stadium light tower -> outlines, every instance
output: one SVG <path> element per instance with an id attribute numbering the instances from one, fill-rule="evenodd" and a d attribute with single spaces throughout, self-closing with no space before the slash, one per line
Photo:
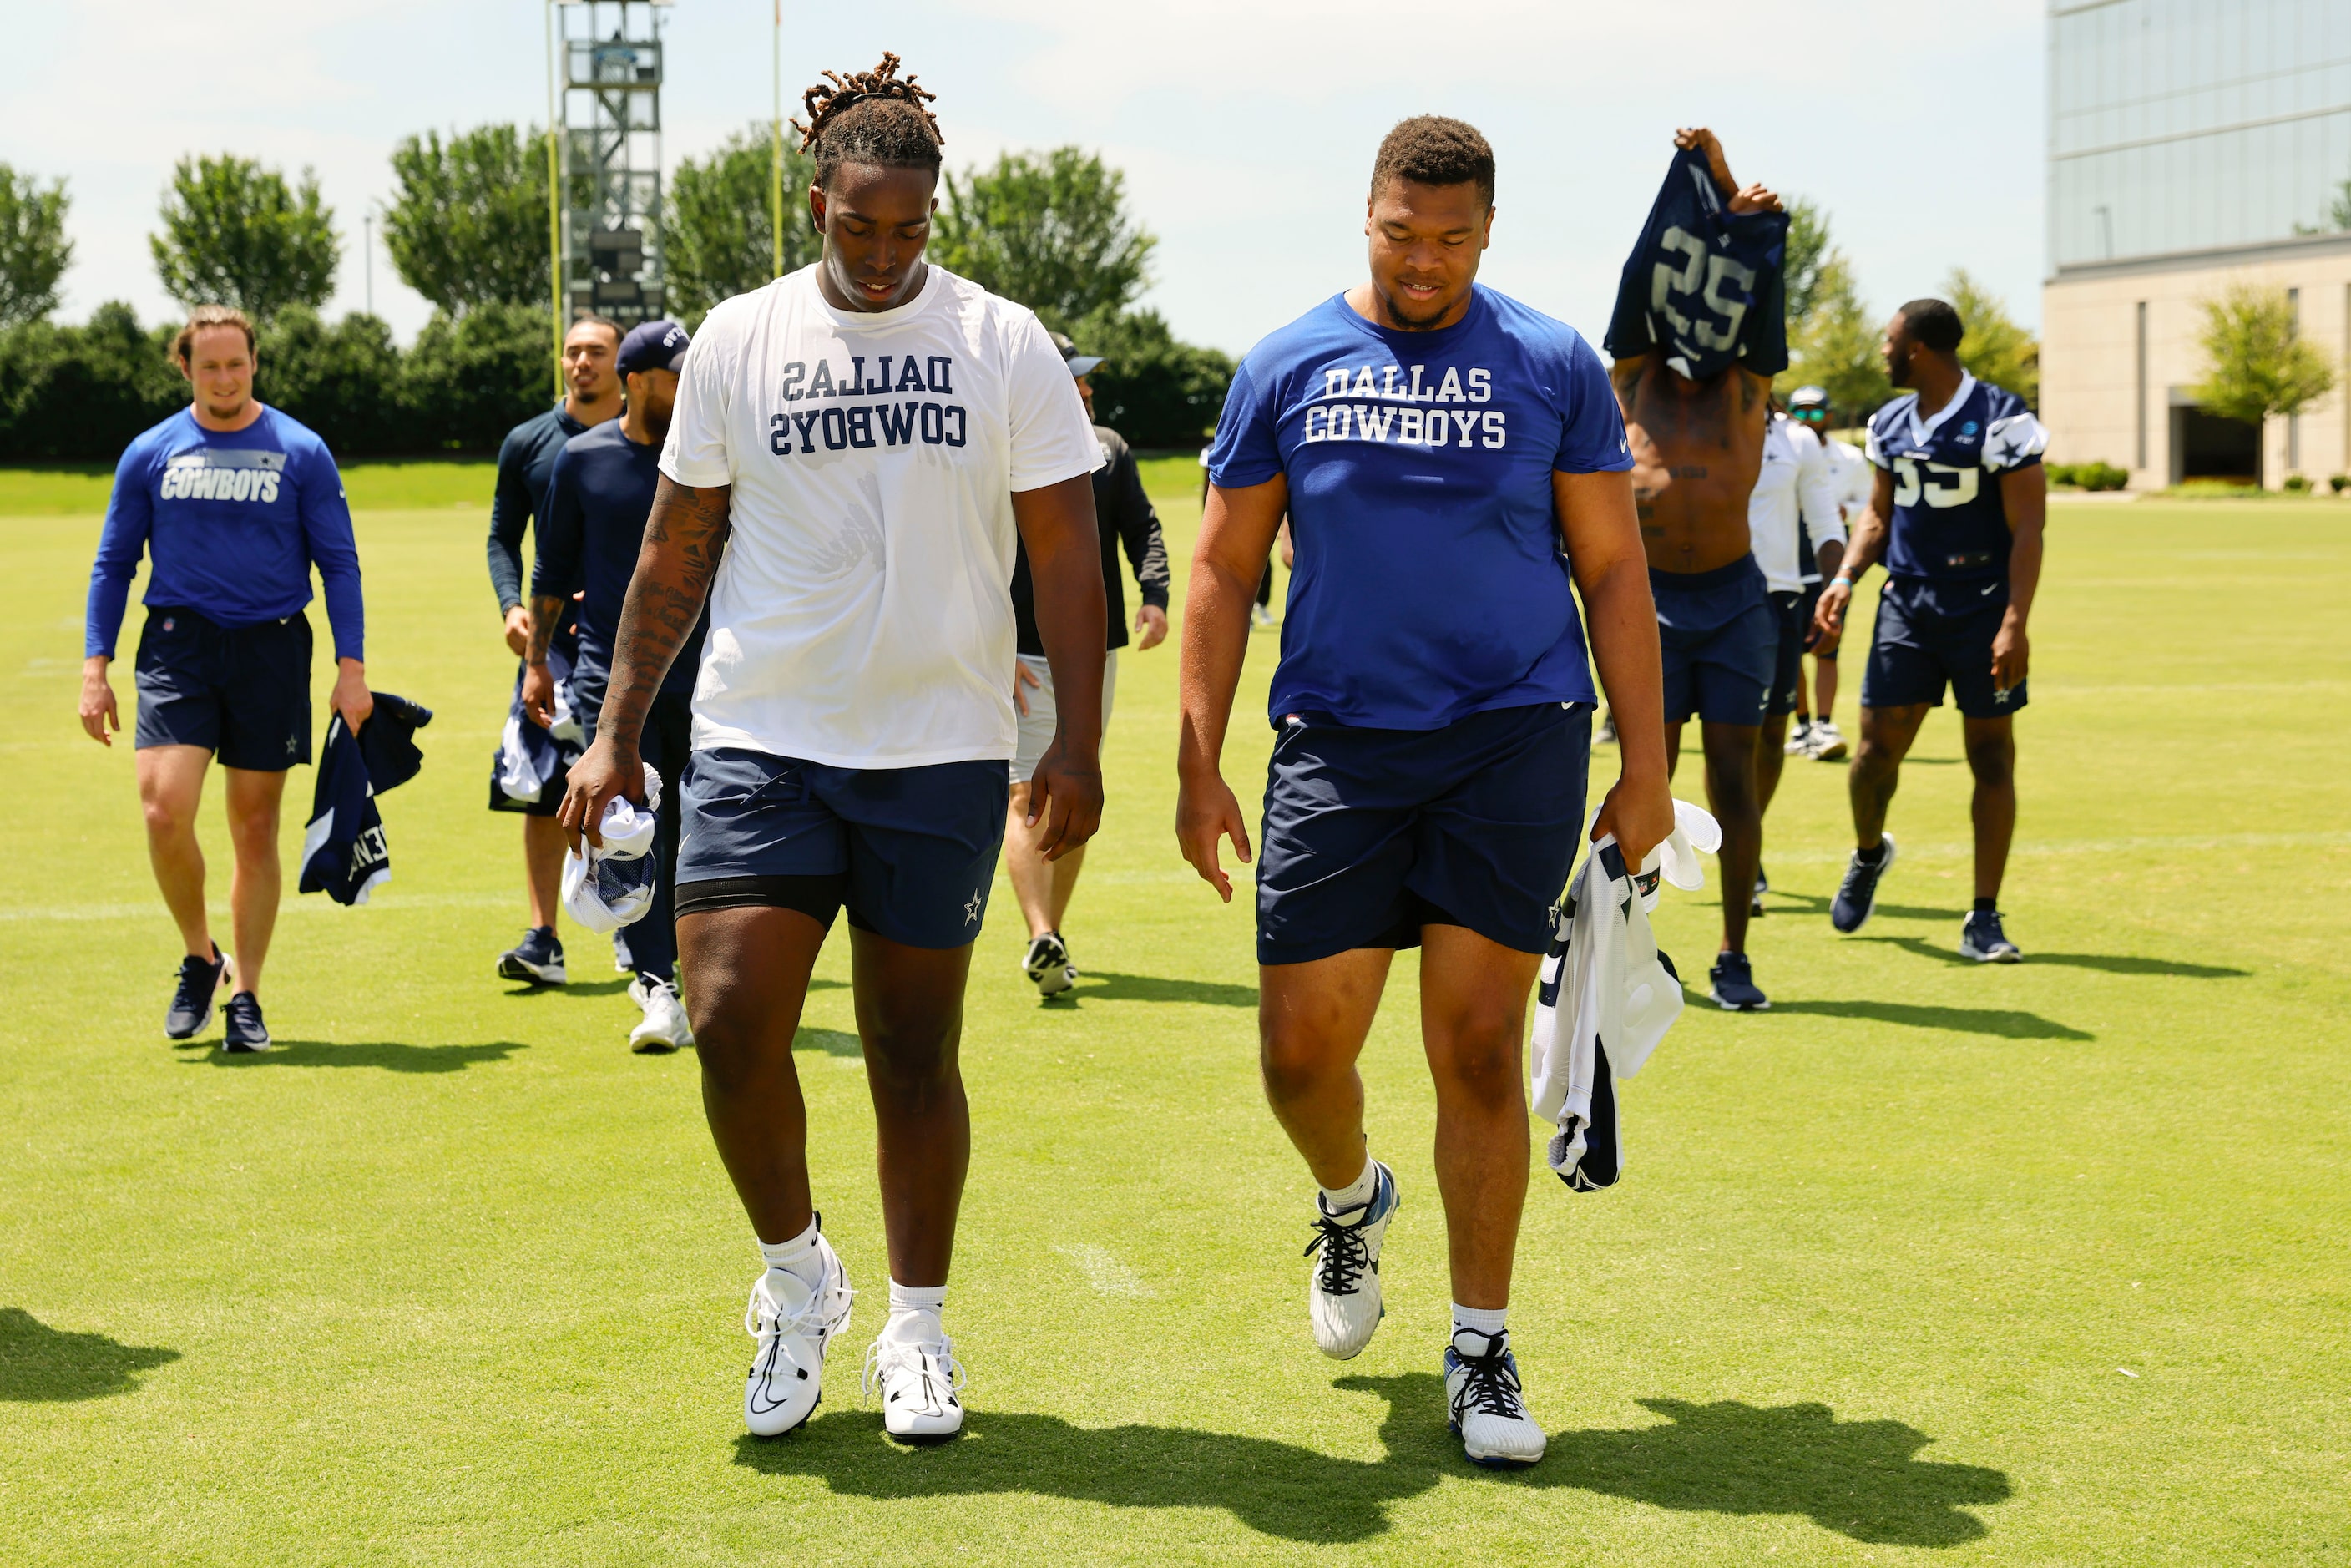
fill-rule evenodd
<path id="1" fill-rule="evenodd" d="M 663 13 L 674 0 L 555 0 L 553 32 L 559 89 L 555 281 L 559 331 L 563 319 L 589 309 L 626 325 L 660 317 L 665 305 L 660 229 L 662 200 L 660 89 L 664 79 Z"/>

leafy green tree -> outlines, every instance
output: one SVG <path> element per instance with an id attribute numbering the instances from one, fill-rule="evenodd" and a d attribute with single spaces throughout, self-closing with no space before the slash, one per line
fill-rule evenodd
<path id="1" fill-rule="evenodd" d="M 1892 392 L 1878 349 L 1882 327 L 1870 317 L 1859 295 L 1849 262 L 1833 247 L 1824 253 L 1812 280 L 1810 308 L 1800 318 L 1791 309 L 1791 365 L 1775 379 L 1775 390 L 1783 397 L 1801 385 L 1819 385 L 1827 392 L 1839 419 L 1855 424 L 1891 397 Z"/>
<path id="2" fill-rule="evenodd" d="M 771 138 L 767 123 L 758 121 L 724 141 L 704 160 L 683 159 L 669 182 L 662 228 L 668 308 L 692 330 L 717 302 L 760 287 L 774 276 Z M 784 149 L 783 271 L 795 271 L 816 259 L 820 244 L 808 215 L 808 191 L 814 175 L 813 162 L 788 138 Z"/>
<path id="3" fill-rule="evenodd" d="M 185 306 L 214 302 L 236 307 L 261 321 L 290 305 L 321 305 L 331 293 L 340 248 L 314 172 L 306 170 L 298 187 L 289 189 L 281 172 L 232 154 L 180 160 L 162 206 L 162 233 L 150 236 L 151 250 L 164 289 Z"/>
<path id="4" fill-rule="evenodd" d="M 353 312 L 330 327 L 308 305 L 283 309 L 258 335 L 256 392 L 263 400 L 288 413 L 316 432 L 339 456 L 413 452 L 423 444 L 413 431 L 402 385 L 401 356 L 387 324 L 377 317 Z"/>
<path id="5" fill-rule="evenodd" d="M 1813 200 L 1798 197 L 1786 202 L 1791 222 L 1786 242 L 1782 271 L 1787 318 L 1792 326 L 1808 319 L 1813 308 L 1823 267 L 1839 255 L 1831 243 L 1828 214 Z"/>
<path id="6" fill-rule="evenodd" d="M 58 282 L 70 262 L 73 247 L 64 232 L 64 219 L 69 204 L 61 180 L 44 191 L 30 174 L 20 175 L 7 164 L 0 162 L 0 327 L 41 319 L 57 307 Z"/>
<path id="7" fill-rule="evenodd" d="M 2299 335 L 2294 307 L 2283 289 L 2238 284 L 2200 303 L 2205 320 L 2198 337 L 2206 359 L 2206 374 L 2192 394 L 2205 409 L 2222 417 L 2256 424 L 2272 415 L 2294 415 L 2327 394 L 2335 386 L 2335 375 L 2325 356 Z"/>
<path id="8" fill-rule="evenodd" d="M 60 326 L 43 319 L 0 330 L 0 448 L 13 459 L 114 460 L 132 438 L 188 402 L 188 388 L 167 355 L 176 325 L 142 329 L 131 306 L 119 302 L 100 304 L 85 326 Z"/>
<path id="9" fill-rule="evenodd" d="M 1186 448 L 1200 444 L 1215 424 L 1235 371 L 1233 360 L 1217 350 L 1180 342 L 1156 310 L 1119 311 L 1104 308 L 1073 324 L 1071 334 L 1083 353 L 1104 355 L 1106 362 L 1092 374 L 1097 417 L 1139 448 Z"/>
<path id="10" fill-rule="evenodd" d="M 548 157 L 543 133 L 501 122 L 452 134 L 444 145 L 436 131 L 402 140 L 391 155 L 397 193 L 384 214 L 386 249 L 402 280 L 440 309 L 454 316 L 486 303 L 544 303 L 550 287 Z"/>
<path id="11" fill-rule="evenodd" d="M 1061 147 L 1040 155 L 1003 153 L 992 168 L 948 173 L 931 253 L 939 263 L 1008 298 L 1027 305 L 1061 329 L 1099 311 L 1120 311 L 1143 292 L 1156 240 L 1126 212 L 1123 173 L 1077 147 Z"/>
<path id="12" fill-rule="evenodd" d="M 545 310 L 524 305 L 484 304 L 457 318 L 436 311 L 403 359 L 401 397 L 411 412 L 417 445 L 423 449 L 495 452 L 511 426 L 545 410 L 549 404 L 548 319 Z"/>
<path id="13" fill-rule="evenodd" d="M 1947 297 L 1959 314 L 1965 331 L 1958 352 L 1961 364 L 1976 376 L 2017 394 L 2031 407 L 2039 408 L 2039 345 L 2035 337 L 2009 316 L 2003 301 L 1979 284 L 1964 268 L 1955 268 L 1944 284 Z"/>

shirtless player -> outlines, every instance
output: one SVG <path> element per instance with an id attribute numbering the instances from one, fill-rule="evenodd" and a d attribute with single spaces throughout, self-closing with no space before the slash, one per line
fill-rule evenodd
<path id="1" fill-rule="evenodd" d="M 1661 631 L 1668 769 L 1677 764 L 1683 725 L 1694 712 L 1700 718 L 1708 802 L 1721 826 L 1722 947 L 1710 974 L 1712 999 L 1729 1010 L 1761 1010 L 1770 1003 L 1754 983 L 1744 945 L 1761 847 L 1757 747 L 1776 658 L 1777 631 L 1764 576 L 1751 555 L 1748 502 L 1761 465 L 1774 365 L 1749 358 L 1697 381 L 1670 365 L 1671 346 L 1663 343 L 1616 358 L 1611 372 L 1631 443 L 1637 512 Z M 1763 185 L 1737 186 L 1715 134 L 1702 128 L 1677 132 L 1676 146 L 1702 155 L 1731 215 L 1780 213 L 1781 200 Z M 1757 278 L 1755 298 L 1772 313 L 1782 308 L 1780 289 L 1768 278 Z"/>

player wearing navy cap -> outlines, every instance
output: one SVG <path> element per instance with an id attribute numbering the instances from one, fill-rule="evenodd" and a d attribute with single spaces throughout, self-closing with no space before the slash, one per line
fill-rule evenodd
<path id="1" fill-rule="evenodd" d="M 624 596 L 643 544 L 659 479 L 658 465 L 690 339 L 682 325 L 662 319 L 633 327 L 621 344 L 614 364 L 627 392 L 623 416 L 569 438 L 551 469 L 532 578 L 531 623 L 523 694 L 528 716 L 544 727 L 553 723 L 555 686 L 548 653 L 576 592 L 580 594 L 572 694 L 591 742 L 605 695 Z M 673 900 L 680 819 L 675 780 L 690 749 L 691 700 L 706 614 L 646 710 L 639 753 L 667 781 L 657 814 L 653 899 L 644 917 L 626 929 L 633 976 L 629 993 L 644 1015 L 629 1036 L 632 1051 L 674 1051 L 693 1041 L 677 984 Z"/>
<path id="2" fill-rule="evenodd" d="M 1102 813 L 1097 752 L 1106 626 L 1091 476 L 1102 455 L 1066 366 L 1035 314 L 925 261 L 941 159 L 928 98 L 887 54 L 879 67 L 810 90 L 810 213 L 823 246 L 816 264 L 714 308 L 685 361 L 644 543 L 627 590 L 597 739 L 572 770 L 562 820 L 575 836 L 594 828 L 615 794 L 642 800 L 642 748 L 654 696 L 707 604 L 709 626 L 693 700 L 692 754 L 682 774 L 677 931 L 707 1119 L 766 1261 L 745 1319 L 755 1341 L 743 1411 L 754 1435 L 777 1436 L 806 1421 L 818 1401 L 827 1345 L 850 1316 L 848 1275 L 814 1218 L 805 1113 L 791 1051 L 813 965 L 837 914 L 847 907 L 856 1013 L 875 1115 L 891 1311 L 868 1361 L 888 1434 L 911 1442 L 950 1437 L 962 1429 L 961 1370 L 941 1321 L 971 1139 L 958 1058 L 964 992 L 1003 837 L 1017 728 L 1010 678 L 1017 642 L 1009 590 L 1017 539 L 1027 551 L 1061 727 L 1030 781 L 1030 807 L 1049 861 L 1089 839 Z"/>
<path id="3" fill-rule="evenodd" d="M 363 670 L 363 607 L 358 556 L 341 480 L 332 457 L 316 434 L 252 396 L 257 360 L 251 323 L 228 307 L 198 306 L 176 339 L 173 356 L 193 391 L 192 405 L 139 436 L 120 458 L 90 580 L 79 716 L 87 733 L 106 746 L 120 722 L 109 675 L 131 584 L 143 552 L 152 559 L 137 659 L 136 770 L 152 869 L 186 947 L 165 1029 L 172 1040 L 192 1039 L 211 1021 L 216 990 L 230 986 L 223 1050 L 255 1052 L 270 1045 L 257 995 L 279 897 L 278 822 L 287 770 L 310 760 L 310 571 L 315 563 L 327 601 L 340 672 L 329 702 L 356 734 L 373 709 Z M 235 873 L 230 888 L 235 967 L 210 937 L 205 900 L 205 863 L 193 829 L 206 770 L 216 752 L 224 771 Z"/>
<path id="4" fill-rule="evenodd" d="M 569 438 L 620 416 L 623 392 L 613 365 L 622 334 L 615 322 L 592 314 L 573 321 L 560 350 L 566 395 L 560 402 L 510 430 L 499 449 L 486 550 L 489 572 L 504 620 L 504 640 L 521 665 L 528 648 L 532 616 L 525 599 L 521 548 L 534 518 L 544 524 L 549 483 L 556 459 Z M 489 793 L 491 810 L 523 812 L 527 885 L 531 922 L 521 941 L 498 956 L 497 973 L 504 977 L 536 984 L 564 984 L 568 977 L 563 947 L 555 929 L 564 839 L 555 817 L 562 798 L 559 781 L 551 779 L 537 801 L 513 801 L 494 782 Z M 558 624 L 552 641 L 569 659 L 576 652 L 577 623 L 568 612 Z M 517 683 L 528 671 L 517 667 Z"/>
<path id="5" fill-rule="evenodd" d="M 1893 386 L 1913 390 L 1881 408 L 1870 421 L 1866 456 L 1876 470 L 1873 500 L 1815 613 L 1823 631 L 1841 629 L 1855 580 L 1881 559 L 1887 568 L 1862 690 L 1862 733 L 1848 782 L 1857 844 L 1831 911 L 1835 929 L 1851 934 L 1867 922 L 1896 845 L 1884 828 L 1902 763 L 1929 708 L 1941 706 L 1947 685 L 1962 716 L 1963 745 L 1973 778 L 1974 904 L 1961 929 L 1959 954 L 1982 962 L 2016 962 L 2022 955 L 2005 934 L 1998 901 L 2015 822 L 2013 715 L 2027 706 L 2028 622 L 2042 565 L 2046 504 L 2045 432 L 2018 395 L 1974 378 L 1958 360 L 1964 325 L 1949 303 L 1926 298 L 1905 304 L 1888 324 L 1881 349 Z"/>
<path id="6" fill-rule="evenodd" d="M 1251 598 L 1286 508 L 1297 553 L 1269 712 L 1278 735 L 1269 776 L 1257 899 L 1262 1072 L 1270 1106 L 1319 1184 L 1309 1318 L 1319 1348 L 1343 1360 L 1364 1349 L 1382 1316 L 1381 1245 L 1399 1199 L 1392 1171 L 1366 1151 L 1360 1055 L 1396 949 L 1421 946 L 1421 1019 L 1437 1094 L 1437 1166 L 1448 1237 L 1454 1322 L 1444 1356 L 1449 1420 L 1478 1463 L 1519 1466 L 1541 1458 L 1545 1436 L 1523 1401 L 1505 1319 L 1531 1155 L 1521 1052 L 1527 1001 L 1583 830 L 1593 693 L 1578 592 L 1623 741 L 1623 773 L 1593 824 L 1635 863 L 1670 832 L 1656 622 L 1634 510 L 1625 434 L 1599 357 L 1572 328 L 1474 281 L 1493 221 L 1494 155 L 1482 135 L 1460 120 L 1425 116 L 1400 122 L 1379 147 L 1367 203 L 1370 277 L 1259 342 L 1238 369 L 1217 434 L 1184 626 L 1177 835 L 1186 860 L 1229 901 L 1218 841 L 1249 859 L 1249 834 L 1218 764 L 1248 643 Z"/>

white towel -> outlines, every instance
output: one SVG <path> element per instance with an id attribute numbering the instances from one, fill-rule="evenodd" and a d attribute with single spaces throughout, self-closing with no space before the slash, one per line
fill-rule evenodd
<path id="1" fill-rule="evenodd" d="M 643 917 L 653 900 L 656 869 L 652 858 L 662 784 L 657 770 L 644 766 L 645 803 L 640 807 L 619 796 L 607 802 L 600 828 L 601 846 L 590 845 L 583 837 L 579 850 L 567 852 L 561 884 L 564 908 L 576 921 L 591 931 L 608 935 Z"/>

